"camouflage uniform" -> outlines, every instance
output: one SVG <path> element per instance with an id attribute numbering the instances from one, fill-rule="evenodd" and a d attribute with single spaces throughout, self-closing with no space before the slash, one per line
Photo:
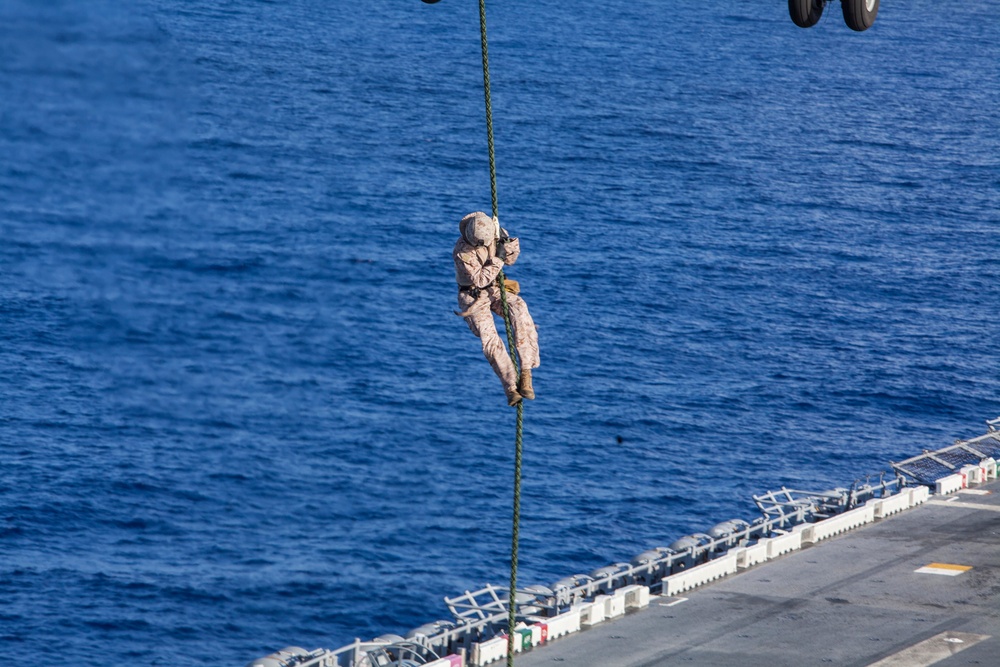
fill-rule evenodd
<path id="1" fill-rule="evenodd" d="M 460 224 L 461 237 L 454 246 L 453 256 L 459 288 L 458 301 L 461 313 L 471 330 L 481 341 L 484 354 L 502 383 L 509 399 L 515 404 L 520 399 L 518 393 L 518 377 L 506 347 L 498 333 L 493 315 L 503 316 L 500 288 L 494 283 L 503 266 L 514 264 L 520 254 L 519 239 L 507 237 L 505 230 L 500 230 L 494 221 L 483 213 L 477 212 L 464 217 Z M 515 343 L 521 365 L 527 376 L 526 391 L 522 392 L 525 397 L 533 397 L 530 382 L 530 370 L 538 367 L 540 363 L 536 328 L 524 300 L 516 294 L 508 292 L 507 301 Z M 505 239 L 498 244 L 498 237 Z"/>

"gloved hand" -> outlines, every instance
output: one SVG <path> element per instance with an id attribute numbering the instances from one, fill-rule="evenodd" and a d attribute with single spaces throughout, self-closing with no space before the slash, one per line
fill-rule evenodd
<path id="1" fill-rule="evenodd" d="M 504 260 L 505 264 L 513 264 L 518 257 L 520 252 L 519 239 L 515 237 L 501 241 L 498 245 L 497 256 Z"/>

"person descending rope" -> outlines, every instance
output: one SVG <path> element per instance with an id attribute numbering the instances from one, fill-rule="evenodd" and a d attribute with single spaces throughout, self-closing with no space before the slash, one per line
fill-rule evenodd
<path id="1" fill-rule="evenodd" d="M 498 221 L 482 212 L 474 212 L 463 217 L 459 224 L 460 236 L 452 250 L 459 290 L 458 301 L 461 311 L 455 314 L 464 318 L 472 332 L 481 340 L 483 352 L 503 385 L 509 405 L 514 406 L 523 398 L 534 399 L 531 370 L 540 365 L 537 331 L 524 300 L 518 296 L 520 290 L 517 281 L 505 279 L 506 297 L 513 333 L 514 341 L 520 360 L 521 370 L 519 378 L 514 364 L 497 332 L 493 314 L 503 317 L 503 306 L 498 279 L 504 265 L 514 265 L 520 253 L 519 239 L 509 237 L 506 230 L 500 228 Z"/>

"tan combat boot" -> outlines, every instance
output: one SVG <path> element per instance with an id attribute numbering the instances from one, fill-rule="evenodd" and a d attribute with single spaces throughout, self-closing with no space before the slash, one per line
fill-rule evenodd
<path id="1" fill-rule="evenodd" d="M 510 406 L 514 406 L 521 402 L 522 396 L 518 391 L 517 387 L 507 387 L 505 391 L 509 407 Z"/>
<path id="2" fill-rule="evenodd" d="M 521 372 L 520 379 L 518 386 L 518 390 L 522 397 L 531 400 L 535 398 L 534 390 L 533 392 L 531 370 L 528 368 L 523 368 Z"/>

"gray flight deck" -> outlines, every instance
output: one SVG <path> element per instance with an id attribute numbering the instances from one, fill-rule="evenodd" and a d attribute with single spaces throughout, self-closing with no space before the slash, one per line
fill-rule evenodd
<path id="1" fill-rule="evenodd" d="M 672 665 L 707 667 L 805 667 L 816 665 L 899 667 L 977 665 L 1000 667 L 1000 482 L 995 481 L 947 496 L 932 496 L 925 504 L 770 561 L 673 598 L 653 598 L 648 607 L 535 648 L 516 657 L 516 667 L 630 667 Z M 972 568 L 964 571 L 955 567 L 936 569 L 953 575 L 915 572 L 933 563 Z"/>

